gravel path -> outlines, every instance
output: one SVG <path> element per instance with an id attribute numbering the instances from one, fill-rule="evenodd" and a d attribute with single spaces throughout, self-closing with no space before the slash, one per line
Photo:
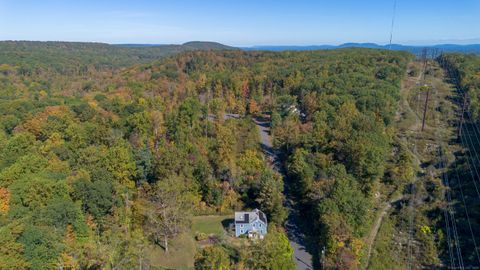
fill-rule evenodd
<path id="1" fill-rule="evenodd" d="M 387 214 L 392 205 L 405 198 L 402 194 L 392 199 L 386 204 L 384 206 L 380 214 L 377 218 L 372 228 L 368 237 L 365 242 L 366 246 L 368 247 L 367 251 L 366 264 L 364 268 L 364 269 L 368 269 L 369 264 L 371 256 L 371 252 L 373 248 L 376 237 L 379 231 L 379 230 L 384 218 Z"/>

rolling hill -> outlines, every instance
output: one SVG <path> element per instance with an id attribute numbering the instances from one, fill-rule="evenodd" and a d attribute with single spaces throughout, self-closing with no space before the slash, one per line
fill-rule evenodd
<path id="1" fill-rule="evenodd" d="M 157 60 L 164 57 L 186 51 L 201 50 L 230 50 L 236 48 L 213 42 L 202 42 L 198 41 L 190 42 L 180 45 L 171 44 L 167 45 L 123 44 L 114 45 L 103 43 L 77 42 L 64 42 L 50 41 L 46 42 L 34 41 L 0 41 L 0 63 L 16 66 L 27 66 L 42 67 L 56 70 L 62 72 L 68 72 L 64 67 L 72 67 L 93 66 L 97 69 L 127 67 L 135 64 L 146 63 Z"/>
<path id="2" fill-rule="evenodd" d="M 353 47 L 364 48 L 384 49 L 388 49 L 391 47 L 388 45 L 381 45 L 373 43 L 346 43 L 339 45 L 309 45 L 303 46 L 273 45 L 258 46 L 246 47 L 241 48 L 247 50 L 256 50 L 279 51 L 286 51 L 288 50 L 293 51 L 316 50 L 330 49 L 347 48 Z M 392 44 L 391 49 L 401 51 L 407 51 L 417 55 L 421 53 L 422 49 L 426 47 L 430 49 L 438 49 L 439 52 L 452 52 L 469 53 L 473 53 L 480 54 L 480 44 L 461 45 L 455 44 L 442 44 L 426 46 L 416 46 L 396 44 Z"/>

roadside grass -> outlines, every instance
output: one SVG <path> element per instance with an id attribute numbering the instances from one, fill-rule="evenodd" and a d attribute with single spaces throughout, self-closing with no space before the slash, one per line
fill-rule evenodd
<path id="1" fill-rule="evenodd" d="M 398 253 L 393 249 L 397 246 L 393 245 L 392 236 L 395 232 L 393 223 L 389 216 L 385 216 L 377 236 L 371 256 L 369 267 L 369 269 L 375 270 L 376 269 L 385 269 L 386 266 L 393 267 L 389 269 L 403 269 L 402 267 L 403 263 L 399 261 Z"/>
<path id="2" fill-rule="evenodd" d="M 419 77 L 418 75 L 413 76 L 407 75 L 402 82 L 400 91 L 399 110 L 397 114 L 396 121 L 396 129 L 400 132 L 404 133 L 410 129 L 416 122 L 418 117 L 417 112 L 412 109 L 410 105 L 411 93 L 410 89 L 414 88 L 417 84 Z M 409 71 L 414 69 L 418 70 L 421 68 L 419 64 L 415 62 L 409 63 Z"/>
<path id="3" fill-rule="evenodd" d="M 409 109 L 403 112 L 402 113 L 402 119 L 401 121 L 397 123 L 397 126 L 398 130 L 403 131 L 403 132 L 407 130 L 413 125 L 415 124 L 417 115 L 416 117 L 415 113 L 411 110 Z"/>
<path id="4" fill-rule="evenodd" d="M 411 128 L 416 122 L 418 117 L 417 112 L 416 112 L 409 106 L 409 102 L 411 99 L 411 93 L 408 91 L 402 91 L 401 94 L 399 104 L 399 112 L 400 114 L 398 120 L 397 118 L 396 129 L 400 132 L 405 132 Z"/>

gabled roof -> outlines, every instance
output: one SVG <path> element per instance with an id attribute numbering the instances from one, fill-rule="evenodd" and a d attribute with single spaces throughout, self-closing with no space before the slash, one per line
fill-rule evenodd
<path id="1" fill-rule="evenodd" d="M 265 214 L 261 211 L 257 209 L 252 210 L 254 211 L 247 211 L 235 212 L 235 223 L 242 224 L 246 224 L 256 222 L 254 221 L 259 220 L 266 224 L 267 224 L 267 219 Z"/>

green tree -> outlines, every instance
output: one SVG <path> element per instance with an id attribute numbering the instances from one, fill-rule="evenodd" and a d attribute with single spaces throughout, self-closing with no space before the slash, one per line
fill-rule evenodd
<path id="1" fill-rule="evenodd" d="M 313 180 L 314 176 L 314 172 L 311 166 L 308 161 L 309 159 L 308 155 L 309 155 L 308 151 L 302 148 L 297 148 L 294 152 L 290 157 L 287 163 L 288 176 L 292 179 L 295 190 L 299 195 L 303 196 L 308 193 L 311 187 Z"/>
<path id="2" fill-rule="evenodd" d="M 208 246 L 200 250 L 195 256 L 195 269 L 200 270 L 209 270 L 213 269 L 222 270 L 230 270 L 230 261 L 229 257 L 227 253 L 223 247 L 219 245 L 214 245 L 212 246 Z"/>
<path id="3" fill-rule="evenodd" d="M 0 226 L 0 269 L 3 270 L 17 269 L 21 270 L 29 268 L 29 264 L 24 258 L 24 245 L 18 241 L 18 239 L 23 231 L 23 225 L 17 221 L 9 224 L 5 226 Z"/>
<path id="4" fill-rule="evenodd" d="M 55 235 L 53 231 L 46 227 L 40 227 L 32 225 L 26 226 L 24 231 L 18 241 L 23 244 L 25 248 L 24 254 L 29 264 L 31 269 L 38 269 L 43 270 L 52 269 L 57 266 L 57 259 L 60 254 L 61 247 L 60 244 L 61 240 L 59 236 Z"/>
<path id="5" fill-rule="evenodd" d="M 348 166 L 355 176 L 357 176 L 364 191 L 370 191 L 375 180 L 382 176 L 383 176 L 386 157 L 389 145 L 386 136 L 380 133 L 366 133 L 362 132 L 355 135 L 352 140 L 349 141 L 346 146 L 348 155 L 346 159 Z"/>
<path id="6" fill-rule="evenodd" d="M 35 153 L 31 153 L 21 157 L 13 164 L 0 172 L 0 186 L 8 186 L 29 174 L 36 174 L 41 172 L 45 170 L 48 164 L 48 160 L 42 156 Z"/>
<path id="7" fill-rule="evenodd" d="M 4 131 L 8 133 L 12 133 L 13 129 L 20 123 L 20 119 L 13 115 L 6 115 L 2 117 L 0 119 L 1 126 L 2 126 Z"/>
<path id="8" fill-rule="evenodd" d="M 329 170 L 329 177 L 333 178 L 333 184 L 331 188 L 317 206 L 317 210 L 319 218 L 319 233 L 321 240 L 326 247 L 326 263 L 329 267 L 343 269 L 353 269 L 358 264 L 361 244 L 360 239 L 364 236 L 369 225 L 369 221 L 371 201 L 365 197 L 358 184 L 351 176 L 347 174 L 343 166 L 338 165 Z"/>
<path id="9" fill-rule="evenodd" d="M 338 213 L 345 219 L 351 230 L 356 236 L 363 236 L 364 230 L 368 223 L 369 211 L 371 203 L 369 199 L 364 196 L 355 180 L 353 180 L 351 176 L 341 173 L 334 176 L 335 180 L 331 191 L 328 195 L 328 197 L 321 201 L 319 208 L 321 215 L 332 212 Z"/>
<path id="10" fill-rule="evenodd" d="M 269 170 L 266 170 L 262 175 L 260 180 L 258 194 L 256 200 L 259 204 L 261 209 L 266 212 L 269 218 L 269 221 L 281 225 L 284 221 L 287 216 L 287 210 L 283 205 L 284 201 L 283 188 L 283 182 L 280 175 L 276 174 Z"/>
<path id="11" fill-rule="evenodd" d="M 234 135 L 233 130 L 225 126 L 219 125 L 221 124 L 216 124 L 216 143 L 217 159 L 216 161 L 219 174 L 223 176 L 223 180 L 229 180 L 228 178 L 236 175 L 235 160 L 235 150 L 236 140 Z"/>
<path id="12" fill-rule="evenodd" d="M 14 135 L 11 139 L 9 139 L 5 146 L 0 151 L 0 168 L 10 165 L 15 162 L 15 160 L 22 156 L 36 151 L 36 143 L 34 135 L 30 133 L 26 132 L 22 132 Z"/>
<path id="13" fill-rule="evenodd" d="M 76 199 L 81 201 L 83 209 L 89 213 L 98 220 L 104 217 L 108 214 L 111 213 L 114 200 L 113 195 L 113 188 L 112 183 L 102 180 L 98 180 L 94 182 L 89 181 L 89 179 L 81 178 L 76 181 L 73 184 L 74 191 L 73 196 Z"/>
<path id="14" fill-rule="evenodd" d="M 247 253 L 245 261 L 245 265 L 250 269 L 268 269 L 291 270 L 296 268 L 296 266 L 293 257 L 293 248 L 291 247 L 287 237 L 284 233 L 278 231 L 274 228 L 271 228 L 269 232 L 265 237 L 263 241 L 259 241 L 252 246 Z"/>
<path id="15" fill-rule="evenodd" d="M 134 184 L 133 178 L 135 174 L 136 168 L 135 161 L 131 149 L 128 145 L 124 144 L 120 144 L 109 149 L 107 154 L 106 165 L 106 169 L 111 172 L 117 182 L 116 183 L 128 188 L 133 188 L 135 183 Z"/>

